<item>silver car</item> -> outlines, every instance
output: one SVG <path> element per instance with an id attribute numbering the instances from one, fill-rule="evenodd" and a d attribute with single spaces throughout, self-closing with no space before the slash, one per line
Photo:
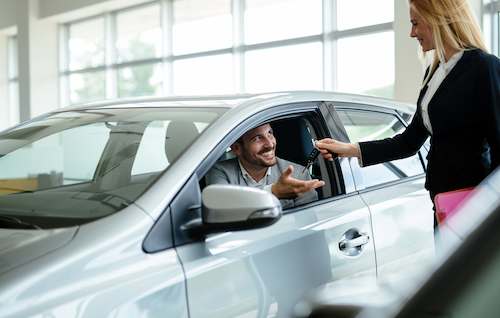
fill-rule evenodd
<path id="1" fill-rule="evenodd" d="M 303 165 L 313 146 L 310 140 L 330 137 L 347 141 L 367 140 L 391 136 L 403 130 L 414 111 L 411 106 L 387 100 L 322 92 L 285 92 L 252 96 L 135 100 L 94 104 L 55 111 L 0 133 L 0 317 L 81 317 L 288 317 L 297 301 L 309 290 L 331 281 L 361 277 L 382 277 L 401 270 L 408 271 L 431 262 L 434 255 L 433 223 L 431 203 L 424 188 L 425 146 L 412 157 L 360 169 L 357 159 L 316 160 L 309 170 L 311 175 L 325 181 L 325 186 L 318 189 L 318 200 L 282 211 L 279 201 L 269 192 L 246 187 L 206 184 L 204 176 L 215 163 L 232 157 L 229 147 L 246 131 L 263 123 L 271 123 L 277 142 L 277 156 Z"/>

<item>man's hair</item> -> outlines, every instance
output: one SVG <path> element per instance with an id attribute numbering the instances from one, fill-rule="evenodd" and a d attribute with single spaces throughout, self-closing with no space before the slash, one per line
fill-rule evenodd
<path id="1" fill-rule="evenodd" d="M 253 128 L 248 130 L 237 139 L 234 143 L 238 143 L 238 144 L 242 145 L 244 144 L 243 139 L 243 135 L 244 135 L 249 131 L 251 130 L 267 124 L 269 124 L 272 129 L 272 124 L 269 122 L 265 122 L 267 123 L 262 123 L 261 125 L 254 127 Z"/>
<path id="2" fill-rule="evenodd" d="M 239 145 L 243 145 L 243 139 L 241 135 L 235 142 L 236 143 L 241 144 Z"/>

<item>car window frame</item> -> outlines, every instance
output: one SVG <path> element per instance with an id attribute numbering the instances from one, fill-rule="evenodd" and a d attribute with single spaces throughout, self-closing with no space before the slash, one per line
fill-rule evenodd
<path id="1" fill-rule="evenodd" d="M 240 135 L 264 122 L 308 114 L 316 114 L 319 127 L 324 130 L 320 134 L 325 137 L 335 136 L 328 122 L 333 120 L 325 102 L 319 101 L 308 101 L 310 102 L 290 103 L 276 106 L 244 119 L 229 133 L 222 137 L 218 145 L 210 151 L 208 155 L 198 165 L 179 189 L 176 195 L 158 218 L 143 242 L 143 250 L 147 253 L 155 253 L 169 248 L 202 241 L 204 239 L 190 237 L 180 228 L 187 223 L 201 216 L 201 199 L 197 200 L 189 207 L 190 213 L 176 209 L 176 202 L 185 196 L 190 197 L 201 198 L 201 194 L 200 181 L 228 147 L 238 139 Z M 286 214 L 290 214 L 300 210 L 340 199 L 347 196 L 352 196 L 354 193 L 346 193 L 345 188 L 341 188 L 338 194 L 286 210 Z M 326 165 L 330 182 L 354 177 L 350 174 L 344 176 L 345 172 L 338 163 L 334 165 Z M 158 235 L 165 224 L 169 224 L 171 229 L 169 234 Z"/>
<path id="2" fill-rule="evenodd" d="M 327 123 L 328 119 L 324 117 L 329 115 L 320 109 L 323 107 L 324 102 L 301 102 L 295 103 L 279 105 L 243 120 L 239 125 L 223 138 L 217 147 L 212 150 L 199 167 L 194 172 L 198 177 L 200 182 L 209 170 L 217 161 L 227 148 L 232 144 L 245 132 L 263 123 L 276 121 L 289 118 L 298 117 L 305 118 L 310 126 L 311 124 L 317 135 L 323 137 L 332 137 L 332 131 Z M 344 173 L 338 165 L 326 165 L 327 169 L 328 177 L 332 191 L 332 195 L 300 206 L 284 210 L 284 214 L 292 213 L 307 206 L 320 204 L 326 200 L 330 200 L 346 194 L 344 183 Z M 292 105 L 301 105 L 291 110 Z M 338 187 L 334 192 L 334 187 Z"/>
<path id="3" fill-rule="evenodd" d="M 363 181 L 361 184 L 360 180 L 363 180 L 361 171 L 362 167 L 360 167 L 357 159 L 349 160 L 349 163 L 351 167 L 354 178 L 356 191 L 360 192 L 370 191 L 415 180 L 419 179 L 425 176 L 426 172 L 426 166 L 423 159 L 424 157 L 422 151 L 426 149 L 424 144 L 417 152 L 418 157 L 423 170 L 422 173 L 412 176 L 404 177 L 370 186 L 366 187 Z M 376 105 L 365 104 L 357 102 L 350 103 L 348 102 L 341 102 L 339 103 L 334 103 L 333 107 L 337 111 L 354 111 L 378 113 L 395 116 L 403 125 L 406 128 L 410 124 L 404 120 L 403 117 L 398 110 Z M 345 125 L 341 123 L 344 130 L 345 130 Z M 410 114 L 410 120 L 412 117 Z M 349 143 L 350 139 L 348 139 Z"/>

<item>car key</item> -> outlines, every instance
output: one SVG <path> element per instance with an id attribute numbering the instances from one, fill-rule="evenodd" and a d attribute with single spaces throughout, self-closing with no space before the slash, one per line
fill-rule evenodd
<path id="1" fill-rule="evenodd" d="M 317 148 L 313 148 L 313 149 L 309 155 L 306 162 L 306 165 L 302 171 L 302 173 L 309 169 L 309 168 L 314 162 L 320 153 L 320 152 Z M 314 141 L 313 139 L 313 143 L 314 145 Z"/>

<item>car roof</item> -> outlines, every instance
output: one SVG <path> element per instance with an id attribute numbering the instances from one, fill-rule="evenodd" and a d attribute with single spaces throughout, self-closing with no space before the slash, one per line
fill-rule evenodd
<path id="1" fill-rule="evenodd" d="M 258 94 L 215 95 L 201 96 L 181 96 L 159 97 L 132 98 L 102 101 L 70 106 L 58 110 L 55 112 L 103 108 L 131 108 L 154 107 L 219 107 L 230 108 L 243 107 L 244 104 L 250 107 L 255 104 L 264 102 L 270 105 L 289 103 L 295 103 L 317 101 L 328 101 L 342 103 L 360 103 L 392 109 L 403 112 L 412 114 L 415 110 L 415 106 L 411 104 L 383 98 L 361 95 L 322 91 L 283 91 Z"/>

